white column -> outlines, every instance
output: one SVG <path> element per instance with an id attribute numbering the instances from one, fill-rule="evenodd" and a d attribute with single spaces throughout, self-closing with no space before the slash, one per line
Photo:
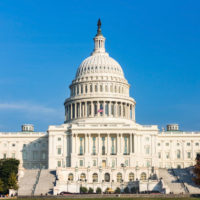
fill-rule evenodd
<path id="1" fill-rule="evenodd" d="M 98 100 L 97 102 L 97 116 L 100 116 L 100 113 L 98 111 L 100 108 L 100 104 Z"/>
<path id="2" fill-rule="evenodd" d="M 91 101 L 91 117 L 94 117 L 94 103 L 95 102 Z"/>
<path id="3" fill-rule="evenodd" d="M 105 108 L 105 104 L 106 104 L 104 100 L 103 103 L 103 115 L 105 118 L 105 113 L 106 109 Z"/>
<path id="4" fill-rule="evenodd" d="M 133 140 L 132 134 L 131 132 L 130 137 L 130 153 L 134 152 L 132 150 L 133 144 L 132 146 L 133 143 L 132 138 Z"/>

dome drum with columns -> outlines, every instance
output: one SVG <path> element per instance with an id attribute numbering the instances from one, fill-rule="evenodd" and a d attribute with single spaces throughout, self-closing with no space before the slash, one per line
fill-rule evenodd
<path id="1" fill-rule="evenodd" d="M 66 99 L 65 103 L 65 122 L 73 120 L 99 117 L 120 118 L 126 119 L 130 120 L 135 121 L 135 100 L 129 96 L 129 90 L 130 86 L 124 76 L 123 70 L 122 69 L 118 62 L 113 59 L 109 55 L 105 50 L 105 39 L 101 32 L 101 24 L 99 20 L 97 33 L 94 39 L 94 50 L 91 55 L 82 62 L 79 67 L 77 71 L 75 79 L 70 86 L 70 92 L 71 90 L 70 98 Z"/>

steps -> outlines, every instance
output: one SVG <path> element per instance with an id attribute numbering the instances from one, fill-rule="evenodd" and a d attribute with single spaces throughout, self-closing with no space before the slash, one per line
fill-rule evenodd
<path id="1" fill-rule="evenodd" d="M 36 178 L 39 171 L 39 169 L 35 170 L 24 170 L 24 175 L 21 179 L 20 177 L 19 183 L 18 196 L 26 196 L 28 195 L 29 197 L 32 193 L 33 188 L 36 181 Z"/>
<path id="2" fill-rule="evenodd" d="M 162 178 L 163 182 L 169 187 L 171 193 L 172 191 L 175 194 L 185 193 L 185 191 L 184 187 L 183 187 L 181 182 L 178 180 L 177 179 L 175 175 L 174 177 L 173 170 L 169 169 L 159 169 L 159 178 Z"/>
<path id="3" fill-rule="evenodd" d="M 192 179 L 193 176 L 189 173 L 189 169 L 174 169 L 174 172 L 179 179 L 183 181 L 186 187 L 188 188 L 189 192 L 189 193 L 194 194 L 200 194 L 200 187 L 195 184 Z"/>
<path id="4" fill-rule="evenodd" d="M 56 178 L 55 171 L 48 170 L 46 169 L 42 169 L 40 175 L 38 183 L 36 186 L 35 192 L 34 195 L 39 195 L 44 194 L 42 195 L 49 194 L 53 194 L 53 190 L 54 184 L 56 180 Z"/>

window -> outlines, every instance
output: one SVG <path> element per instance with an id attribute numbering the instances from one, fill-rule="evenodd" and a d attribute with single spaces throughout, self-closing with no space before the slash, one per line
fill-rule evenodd
<path id="1" fill-rule="evenodd" d="M 103 92 L 103 87 L 104 86 L 100 85 L 100 92 Z"/>
<path id="2" fill-rule="evenodd" d="M 23 156 L 23 160 L 26 160 L 27 158 L 27 152 L 25 151 L 23 151 L 22 156 Z"/>
<path id="3" fill-rule="evenodd" d="M 105 182 L 110 182 L 110 174 L 109 173 L 105 173 L 104 180 L 105 178 Z"/>
<path id="4" fill-rule="evenodd" d="M 117 181 L 118 183 L 122 182 L 122 175 L 123 174 L 119 173 L 117 175 Z"/>
<path id="5" fill-rule="evenodd" d="M 23 148 L 27 147 L 26 146 L 26 144 L 23 144 Z"/>
<path id="6" fill-rule="evenodd" d="M 125 160 L 125 166 L 129 166 L 129 161 L 127 160 Z"/>
<path id="7" fill-rule="evenodd" d="M 128 137 L 126 135 L 124 138 L 124 145 L 125 143 L 124 147 L 125 145 L 124 150 L 124 154 L 127 155 L 128 153 Z"/>
<path id="8" fill-rule="evenodd" d="M 177 159 L 180 159 L 181 158 L 181 154 L 180 150 L 177 150 Z"/>
<path id="9" fill-rule="evenodd" d="M 61 139 L 62 138 L 58 137 L 58 141 L 61 141 Z"/>
<path id="10" fill-rule="evenodd" d="M 13 142 L 12 147 L 15 147 L 15 144 Z"/>
<path id="11" fill-rule="evenodd" d="M 102 167 L 105 168 L 106 166 L 106 160 L 102 160 Z"/>
<path id="12" fill-rule="evenodd" d="M 99 86 L 95 85 L 95 92 L 98 92 L 98 87 Z"/>
<path id="13" fill-rule="evenodd" d="M 142 180 L 146 180 L 147 176 L 146 178 L 146 173 L 144 171 L 141 175 L 140 179 Z"/>
<path id="14" fill-rule="evenodd" d="M 96 166 L 96 160 L 93 160 L 93 166 Z"/>
<path id="15" fill-rule="evenodd" d="M 166 152 L 166 159 L 169 159 L 170 155 L 169 152 Z"/>
<path id="16" fill-rule="evenodd" d="M 102 137 L 102 155 L 105 155 L 105 137 Z"/>
<path id="17" fill-rule="evenodd" d="M 87 93 L 87 84 L 85 87 L 85 93 Z"/>
<path id="18" fill-rule="evenodd" d="M 46 158 L 46 153 L 44 151 L 42 154 L 42 159 L 45 160 Z"/>
<path id="19" fill-rule="evenodd" d="M 130 119 L 132 119 L 132 106 L 130 106 Z"/>
<path id="20" fill-rule="evenodd" d="M 83 85 L 81 85 L 81 95 L 83 92 Z"/>
<path id="21" fill-rule="evenodd" d="M 161 156 L 161 152 L 158 152 L 158 157 L 160 160 Z"/>
<path id="22" fill-rule="evenodd" d="M 79 84 L 77 87 L 77 94 L 79 94 Z"/>
<path id="23" fill-rule="evenodd" d="M 180 143 L 177 143 L 177 146 L 180 146 Z"/>
<path id="24" fill-rule="evenodd" d="M 157 146 L 160 146 L 160 143 L 158 143 Z"/>
<path id="25" fill-rule="evenodd" d="M 145 150 L 146 155 L 149 155 L 150 153 L 150 148 L 151 147 L 147 146 L 146 145 Z"/>
<path id="26" fill-rule="evenodd" d="M 61 148 L 57 148 L 57 154 L 60 155 L 61 155 Z"/>
<path id="27" fill-rule="evenodd" d="M 93 182 L 98 182 L 98 174 L 96 173 L 95 172 L 92 176 Z"/>
<path id="28" fill-rule="evenodd" d="M 199 143 L 195 143 L 196 146 L 199 146 Z"/>
<path id="29" fill-rule="evenodd" d="M 85 181 L 86 180 L 86 176 L 85 173 L 81 173 L 80 177 L 81 181 Z"/>
<path id="30" fill-rule="evenodd" d="M 61 161 L 57 161 L 57 167 L 61 167 Z"/>
<path id="31" fill-rule="evenodd" d="M 15 153 L 12 153 L 12 158 L 15 158 Z"/>
<path id="32" fill-rule="evenodd" d="M 96 144 L 95 146 L 96 141 L 96 137 L 91 138 L 93 139 L 93 153 L 92 151 L 93 155 L 96 155 Z"/>
<path id="33" fill-rule="evenodd" d="M 187 146 L 190 146 L 190 143 L 188 141 Z"/>
<path id="34" fill-rule="evenodd" d="M 5 160 L 7 156 L 6 157 L 6 153 L 5 154 L 4 152 L 3 157 Z"/>
<path id="35" fill-rule="evenodd" d="M 111 147 L 111 154 L 114 155 L 115 153 L 115 149 L 114 145 L 115 139 L 114 137 L 111 137 L 112 144 Z"/>
<path id="36" fill-rule="evenodd" d="M 92 89 L 92 85 L 90 85 L 90 92 L 94 91 Z"/>
<path id="37" fill-rule="evenodd" d="M 134 181 L 134 173 L 129 173 L 129 179 L 130 183 L 132 181 Z"/>
<path id="38" fill-rule="evenodd" d="M 109 115 L 109 107 L 108 103 L 106 103 L 105 108 L 105 114 L 108 115 Z"/>
<path id="39" fill-rule="evenodd" d="M 94 115 L 97 115 L 97 103 L 95 101 L 94 106 Z"/>
<path id="40" fill-rule="evenodd" d="M 73 181 L 73 174 L 71 172 L 68 176 L 68 180 L 71 181 Z"/>
<path id="41" fill-rule="evenodd" d="M 169 146 L 169 143 L 164 144 L 167 146 Z"/>
<path id="42" fill-rule="evenodd" d="M 80 155 L 83 155 L 83 139 L 84 138 L 80 137 Z"/>
<path id="43" fill-rule="evenodd" d="M 111 106 L 111 115 L 114 115 L 114 103 L 112 103 Z"/>
<path id="44" fill-rule="evenodd" d="M 80 167 L 83 167 L 83 160 L 80 160 Z"/>
<path id="45" fill-rule="evenodd" d="M 115 166 L 115 160 L 113 158 L 112 163 L 112 168 L 116 167 Z"/>
<path id="46" fill-rule="evenodd" d="M 187 152 L 187 158 L 190 159 L 191 157 L 191 152 Z"/>

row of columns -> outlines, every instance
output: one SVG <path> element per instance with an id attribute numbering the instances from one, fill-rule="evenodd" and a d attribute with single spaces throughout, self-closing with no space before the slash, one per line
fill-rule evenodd
<path id="1" fill-rule="evenodd" d="M 124 152 L 125 144 L 125 137 L 127 137 L 127 154 L 134 153 L 137 141 L 135 139 L 135 135 L 133 134 L 124 134 L 126 135 L 120 134 L 105 134 L 107 135 L 101 134 L 88 134 L 84 135 L 78 134 L 73 134 L 72 137 L 72 154 L 74 154 L 79 155 L 80 151 L 80 140 L 81 136 L 83 139 L 83 155 L 86 154 L 86 155 L 91 154 L 94 152 L 92 151 L 93 145 L 93 139 L 91 138 L 96 137 L 95 142 L 96 154 L 99 155 L 103 155 L 102 153 L 103 142 L 102 138 L 105 137 L 105 155 L 109 155 L 111 154 L 112 142 L 111 138 L 114 137 L 115 139 L 114 146 L 115 151 L 113 152 L 117 155 L 126 153 Z"/>
<path id="2" fill-rule="evenodd" d="M 67 104 L 65 107 L 65 111 L 66 121 L 79 118 L 100 116 L 119 117 L 120 117 L 128 119 L 135 120 L 135 109 L 133 104 L 121 102 L 111 101 L 87 101 L 83 102 L 79 102 Z M 102 112 L 101 110 L 102 108 Z"/>

